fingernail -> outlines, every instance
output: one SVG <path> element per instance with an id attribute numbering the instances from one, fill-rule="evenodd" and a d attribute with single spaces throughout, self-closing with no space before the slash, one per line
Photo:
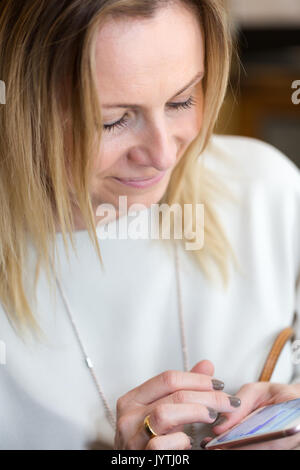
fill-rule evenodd
<path id="1" fill-rule="evenodd" d="M 209 412 L 209 417 L 214 420 L 216 420 L 218 416 L 218 412 L 215 410 L 209 407 L 207 407 L 207 408 Z"/>
<path id="2" fill-rule="evenodd" d="M 238 397 L 230 396 L 229 395 L 229 399 L 231 406 L 235 407 L 239 407 L 241 403 L 241 401 Z"/>
<path id="3" fill-rule="evenodd" d="M 206 444 L 208 443 L 208 439 L 206 438 L 205 438 L 201 441 L 200 446 L 202 449 L 205 449 Z"/>
<path id="4" fill-rule="evenodd" d="M 221 381 L 216 379 L 212 379 L 212 383 L 214 391 L 215 390 L 223 390 L 224 388 L 224 382 Z"/>
<path id="5" fill-rule="evenodd" d="M 211 423 L 215 426 L 222 424 L 228 419 L 227 416 L 223 415 L 220 415 L 217 420 L 213 423 Z"/>

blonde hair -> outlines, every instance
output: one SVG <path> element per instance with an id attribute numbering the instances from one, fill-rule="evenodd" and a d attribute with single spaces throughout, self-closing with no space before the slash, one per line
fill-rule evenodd
<path id="1" fill-rule="evenodd" d="M 89 183 L 95 135 L 101 137 L 102 127 L 100 110 L 95 82 L 96 78 L 94 62 L 95 41 L 98 25 L 110 15 L 152 18 L 159 7 L 170 4 L 173 0 L 54 0 L 50 1 L 38 0 L 5 0 L 0 4 L 0 42 L 1 46 L 0 77 L 6 84 L 6 106 L 1 106 L 0 119 L 0 195 L 1 199 L 0 220 L 0 299 L 9 320 L 20 333 L 26 326 L 38 333 L 42 333 L 31 307 L 31 294 L 35 294 L 40 269 L 43 264 L 50 285 L 52 280 L 50 267 L 54 256 L 57 221 L 60 226 L 68 257 L 67 235 L 69 235 L 74 250 L 72 204 L 79 208 L 100 261 L 102 262 L 89 192 Z M 166 194 L 161 202 L 186 204 L 204 203 L 205 209 L 205 246 L 200 250 L 193 253 L 205 273 L 209 278 L 208 260 L 213 259 L 226 286 L 228 282 L 228 261 L 234 253 L 223 231 L 212 204 L 218 194 L 221 198 L 231 195 L 212 172 L 199 163 L 199 157 L 209 143 L 227 89 L 233 46 L 228 17 L 223 2 L 219 0 L 178 0 L 197 13 L 204 32 L 205 45 L 204 118 L 200 134 L 191 144 L 173 172 Z M 26 272 L 29 239 L 33 244 L 37 254 L 34 283 L 28 291 Z M 64 130 L 71 123 L 73 152 L 66 158 Z M 193 220 L 193 230 L 197 221 Z"/>

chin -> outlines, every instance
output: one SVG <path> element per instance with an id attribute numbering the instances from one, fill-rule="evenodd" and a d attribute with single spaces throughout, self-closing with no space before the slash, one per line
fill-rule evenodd
<path id="1" fill-rule="evenodd" d="M 100 195 L 94 190 L 92 197 L 93 202 L 93 206 L 95 210 L 99 205 L 104 204 L 111 204 L 117 208 L 119 205 L 119 197 L 123 196 L 127 196 L 127 210 L 134 204 L 140 204 L 148 208 L 153 204 L 158 204 L 164 195 L 167 189 L 168 185 L 164 182 L 162 185 L 158 185 L 155 189 L 153 188 L 147 192 L 137 191 L 136 190 L 133 194 L 130 190 L 130 194 L 124 192 L 117 194 L 111 191 L 106 191 Z"/>
<path id="2" fill-rule="evenodd" d="M 148 208 L 153 204 L 158 204 L 159 202 L 163 197 L 166 191 L 167 187 L 166 188 L 165 184 L 163 188 L 157 188 L 157 190 L 152 192 L 148 194 L 142 194 L 134 196 L 130 195 L 129 197 L 128 195 L 128 204 L 127 202 L 128 207 L 129 207 L 134 204 L 141 204 Z"/>

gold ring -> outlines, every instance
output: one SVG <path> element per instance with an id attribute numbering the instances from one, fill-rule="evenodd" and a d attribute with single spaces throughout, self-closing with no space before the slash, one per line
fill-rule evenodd
<path id="1" fill-rule="evenodd" d="M 156 436 L 158 436 L 157 435 L 151 427 L 149 421 L 150 415 L 147 415 L 144 420 L 144 427 L 146 431 L 150 438 L 150 439 Z"/>

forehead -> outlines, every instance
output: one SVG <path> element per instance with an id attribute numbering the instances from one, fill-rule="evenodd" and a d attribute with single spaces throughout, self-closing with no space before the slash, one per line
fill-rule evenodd
<path id="1" fill-rule="evenodd" d="M 126 17 L 110 19 L 103 24 L 98 31 L 96 41 L 96 60 L 97 80 L 101 94 L 110 98 L 123 98 L 125 93 L 127 98 L 136 98 L 139 92 L 144 94 L 148 89 L 160 91 L 175 92 L 196 74 L 200 70 L 204 70 L 204 40 L 198 19 L 191 11 L 184 6 L 172 5 L 158 10 L 154 18 L 130 18 Z"/>

